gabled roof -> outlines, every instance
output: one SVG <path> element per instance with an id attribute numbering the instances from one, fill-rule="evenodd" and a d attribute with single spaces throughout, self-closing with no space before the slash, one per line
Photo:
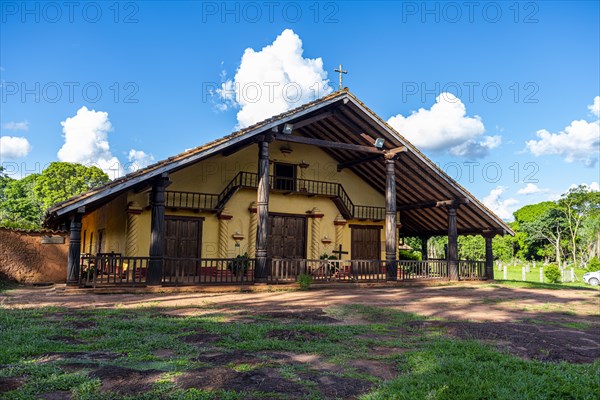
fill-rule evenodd
<path id="1" fill-rule="evenodd" d="M 401 212 L 402 233 L 406 235 L 428 235 L 445 234 L 447 227 L 447 215 L 445 209 L 434 206 L 438 201 L 455 200 L 464 203 L 458 210 L 458 231 L 463 234 L 488 232 L 513 233 L 506 224 L 465 189 L 446 174 L 422 153 L 346 89 L 344 89 L 258 123 L 206 144 L 179 154 L 117 179 L 109 183 L 55 205 L 49 210 L 46 225 L 56 226 L 80 207 L 94 208 L 127 191 L 148 186 L 152 179 L 178 170 L 219 153 L 252 144 L 260 134 L 267 133 L 273 128 L 286 123 L 293 123 L 300 127 L 293 132 L 304 137 L 363 145 L 369 145 L 368 137 L 373 138 L 385 137 L 387 149 L 406 145 L 407 151 L 396 160 L 397 200 L 398 208 Z M 379 158 L 348 167 L 379 191 L 385 194 L 385 176 L 383 159 Z M 356 159 L 357 153 L 350 150 L 322 149 L 341 164 L 351 162 Z"/>

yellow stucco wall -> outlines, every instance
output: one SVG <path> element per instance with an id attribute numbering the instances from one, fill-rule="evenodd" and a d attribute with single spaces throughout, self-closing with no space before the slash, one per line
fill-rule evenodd
<path id="1" fill-rule="evenodd" d="M 304 172 L 304 178 L 308 179 L 341 183 L 355 205 L 364 205 L 384 207 L 385 198 L 368 184 L 347 169 L 337 173 L 337 162 L 320 149 L 312 146 L 276 142 L 270 144 L 270 161 L 294 164 L 304 162 L 310 165 Z M 151 213 L 149 209 L 148 192 L 137 193 L 132 192 L 119 197 L 100 209 L 84 217 L 82 229 L 86 231 L 88 241 L 82 251 L 88 253 L 90 233 L 94 231 L 94 242 L 97 242 L 98 230 L 104 230 L 103 253 L 112 251 L 124 253 L 126 244 L 127 224 L 127 203 L 135 201 L 143 208 L 142 214 L 137 215 L 138 243 L 135 253 L 129 256 L 147 256 L 149 251 L 151 219 Z M 227 157 L 217 155 L 171 174 L 168 191 L 187 191 L 219 194 L 239 171 L 257 172 L 258 146 L 252 145 Z M 310 197 L 299 194 L 285 195 L 280 193 L 270 192 L 269 212 L 302 215 L 317 207 L 322 214 L 319 244 L 319 254 L 326 252 L 331 254 L 335 239 L 335 231 L 334 220 L 340 212 L 331 199 L 319 197 Z M 228 244 L 227 255 L 233 257 L 247 251 L 250 226 L 250 213 L 247 208 L 256 198 L 256 191 L 245 189 L 237 192 L 226 205 L 226 212 L 233 217 L 228 223 Z M 165 214 L 170 215 L 204 218 L 203 229 L 202 258 L 218 257 L 218 242 L 219 220 L 214 213 L 197 213 L 186 210 L 172 210 L 167 208 Z M 344 228 L 343 241 L 344 250 L 351 251 L 351 239 L 350 224 L 383 225 L 383 222 L 361 221 L 349 220 Z M 312 221 L 309 217 L 307 224 L 307 257 L 311 257 Z M 231 237 L 237 231 L 245 236 L 238 250 L 235 246 L 235 242 Z M 321 240 L 325 235 L 333 241 L 330 245 L 322 245 Z M 284 146 L 292 148 L 292 153 L 284 154 L 279 149 Z M 98 243 L 94 243 L 92 252 L 96 252 Z M 385 248 L 383 242 L 381 246 L 383 260 Z M 385 241 L 383 228 L 380 241 Z M 343 258 L 352 258 L 350 254 Z"/>
<path id="2" fill-rule="evenodd" d="M 108 252 L 123 253 L 125 250 L 126 226 L 126 221 L 127 195 L 121 195 L 104 206 L 88 214 L 85 214 L 82 221 L 81 251 L 85 253 L 96 253 L 100 250 L 105 253 Z M 100 236 L 102 236 L 102 244 L 99 243 Z"/>

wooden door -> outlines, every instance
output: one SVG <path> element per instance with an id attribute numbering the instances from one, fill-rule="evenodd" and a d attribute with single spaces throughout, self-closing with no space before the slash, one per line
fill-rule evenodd
<path id="1" fill-rule="evenodd" d="M 195 274 L 198 262 L 190 259 L 197 259 L 201 257 L 201 242 L 202 224 L 203 220 L 200 218 L 192 218 L 167 216 L 165 219 L 165 258 L 165 276 L 177 276 Z"/>
<path id="2" fill-rule="evenodd" d="M 355 260 L 379 260 L 381 256 L 381 243 L 380 239 L 382 226 L 355 225 L 351 227 L 351 258 Z"/>
<path id="3" fill-rule="evenodd" d="M 306 257 L 306 238 L 307 218 L 302 216 L 269 215 L 268 244 L 268 257 L 275 258 L 279 258 L 302 259 Z"/>

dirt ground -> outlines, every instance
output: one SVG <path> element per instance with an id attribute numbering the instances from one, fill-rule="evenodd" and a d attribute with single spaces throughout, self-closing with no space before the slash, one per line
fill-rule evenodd
<path id="1" fill-rule="evenodd" d="M 365 324 L 374 322 L 346 316 L 341 320 L 327 311 L 332 306 L 354 304 L 413 313 L 432 318 L 410 321 L 398 328 L 398 335 L 410 335 L 414 328 L 421 331 L 439 329 L 452 337 L 477 340 L 488 343 L 522 358 L 553 362 L 590 363 L 600 358 L 600 292 L 592 290 L 570 290 L 531 289 L 485 284 L 458 284 L 447 286 L 417 286 L 361 288 L 341 287 L 304 291 L 286 291 L 242 293 L 158 293 L 136 294 L 70 294 L 50 288 L 23 287 L 0 295 L 0 308 L 33 308 L 49 306 L 65 308 L 67 312 L 54 316 L 60 318 L 87 308 L 119 308 L 124 310 L 150 306 L 163 315 L 178 317 L 205 315 L 211 313 L 226 315 L 230 321 L 252 324 L 263 318 L 282 324 L 299 322 L 320 325 Z M 213 346 L 217 336 L 200 330 L 186 336 L 184 341 L 203 350 L 194 361 L 211 367 L 202 367 L 183 373 L 175 378 L 178 388 L 189 388 L 245 390 L 250 392 L 295 393 L 294 398 L 310 395 L 306 384 L 298 385 L 299 380 L 313 382 L 324 398 L 349 398 L 368 391 L 375 384 L 365 378 L 340 375 L 342 366 L 328 362 L 318 355 L 273 351 L 255 352 L 227 349 Z M 149 369 L 143 371 L 114 366 L 93 368 L 90 377 L 102 380 L 101 390 L 126 395 L 133 395 L 143 389 L 149 389 L 161 375 L 160 371 Z M 393 379 L 399 373 L 392 364 L 376 357 L 404 352 L 408 349 L 373 346 L 363 359 L 354 359 L 351 366 L 355 371 L 384 380 Z M 96 352 L 87 354 L 69 353 L 47 354 L 48 362 L 61 360 L 68 369 L 70 360 L 77 360 L 72 368 L 82 368 L 82 361 L 90 359 L 90 367 L 101 365 L 98 362 L 118 355 Z M 319 332 L 303 332 L 278 328 L 269 332 L 265 337 L 285 341 L 310 342 L 319 340 Z M 14 378 L 0 379 L 0 387 L 9 390 L 23 383 Z M 282 376 L 280 370 L 288 366 L 296 367 L 295 378 Z M 65 398 L 66 392 L 45 393 L 44 398 Z M 154 355 L 167 359 L 172 356 L 172 352 L 165 350 Z M 230 365 L 246 365 L 250 370 L 233 370 Z M 387 332 L 383 340 L 392 339 L 395 334 Z M 73 329 L 80 329 L 74 320 Z"/>
<path id="2" fill-rule="evenodd" d="M 489 341 L 525 358 L 535 355 L 539 359 L 540 349 L 550 349 L 547 359 L 551 361 L 591 362 L 600 356 L 600 292 L 593 290 L 563 290 L 518 288 L 499 285 L 465 284 L 447 286 L 418 286 L 362 288 L 342 287 L 304 291 L 286 291 L 247 293 L 197 293 L 95 294 L 69 294 L 56 290 L 52 287 L 44 288 L 25 287 L 10 291 L 9 295 L 0 295 L 0 305 L 4 307 L 26 308 L 52 306 L 74 309 L 91 307 L 98 308 L 135 308 L 147 305 L 164 308 L 176 307 L 169 312 L 176 316 L 197 315 L 200 311 L 192 306 L 211 306 L 212 312 L 229 313 L 238 320 L 246 313 L 260 314 L 275 318 L 304 319 L 303 311 L 312 310 L 312 321 L 316 323 L 335 323 L 334 319 L 323 314 L 323 310 L 331 306 L 346 304 L 362 304 L 374 307 L 390 308 L 445 320 L 433 323 L 448 327 L 448 332 L 454 336 Z"/>

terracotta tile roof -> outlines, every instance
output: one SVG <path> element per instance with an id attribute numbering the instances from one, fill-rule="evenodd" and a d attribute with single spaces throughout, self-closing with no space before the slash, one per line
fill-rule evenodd
<path id="1" fill-rule="evenodd" d="M 181 168 L 206 156 L 210 156 L 215 151 L 221 151 L 228 146 L 247 139 L 269 128 L 270 124 L 280 124 L 286 121 L 317 110 L 324 106 L 342 99 L 349 100 L 349 104 L 362 109 L 361 113 L 371 126 L 377 126 L 376 131 L 388 135 L 409 149 L 409 154 L 417 159 L 424 167 L 427 174 L 440 180 L 440 184 L 447 186 L 451 192 L 457 195 L 461 194 L 468 198 L 473 207 L 466 205 L 474 220 L 469 223 L 482 229 L 488 224 L 495 229 L 500 229 L 511 234 L 514 234 L 507 225 L 468 191 L 447 175 L 434 163 L 404 137 L 363 103 L 346 88 L 332 93 L 321 98 L 257 123 L 205 144 L 158 162 L 145 168 L 114 180 L 103 186 L 99 187 L 55 205 L 50 209 L 46 219 L 46 223 L 52 221 L 53 215 L 66 215 L 79 205 L 96 204 L 102 202 L 108 196 L 121 193 L 140 183 L 157 176 L 161 173 Z M 475 217 L 480 214 L 487 216 L 479 218 L 481 222 L 477 222 Z M 344 140 L 344 136 L 339 139 Z"/>
<path id="2" fill-rule="evenodd" d="M 273 122 L 277 121 L 335 98 L 340 97 L 348 93 L 347 89 L 343 89 L 288 111 L 261 121 L 225 136 L 212 141 L 150 165 L 144 168 L 116 179 L 108 183 L 53 205 L 47 212 L 50 214 L 66 206 L 77 202 L 105 190 L 149 173 L 159 168 L 187 158 L 224 143 L 265 126 Z"/>

